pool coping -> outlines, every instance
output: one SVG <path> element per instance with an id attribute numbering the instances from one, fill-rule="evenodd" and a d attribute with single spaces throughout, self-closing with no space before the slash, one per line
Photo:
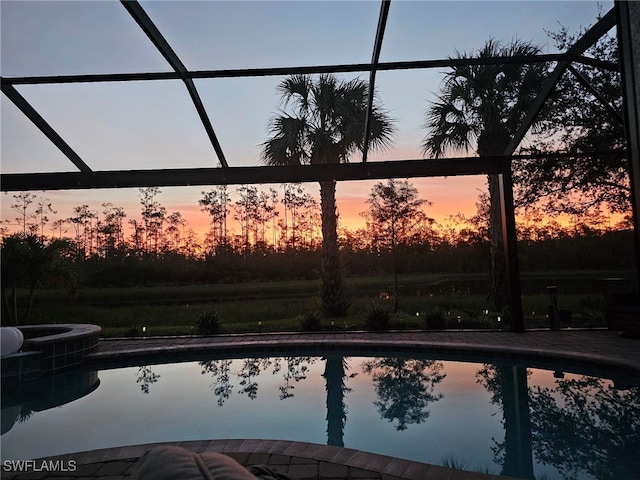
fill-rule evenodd
<path id="1" fill-rule="evenodd" d="M 100 326 L 89 324 L 44 324 L 40 325 L 21 325 L 16 327 L 23 332 L 25 344 L 36 348 L 63 340 L 76 339 L 81 339 L 95 335 L 99 335 L 102 329 Z M 33 332 L 44 331 L 52 331 L 50 334 L 32 337 Z"/>
<path id="2" fill-rule="evenodd" d="M 521 333 L 501 331 L 461 331 L 439 332 L 422 331 L 366 332 L 275 333 L 257 334 L 171 337 L 151 337 L 132 339 L 101 339 L 97 349 L 85 356 L 85 365 L 104 368 L 196 360 L 206 358 L 279 355 L 284 356 L 299 354 L 308 356 L 335 353 L 347 356 L 370 356 L 378 354 L 418 355 L 433 357 L 444 360 L 478 361 L 483 363 L 504 362 L 535 368 L 548 368 L 558 365 L 577 373 L 605 373 L 640 379 L 640 340 L 621 337 L 619 333 L 604 329 L 579 330 L 567 329 L 559 331 L 540 330 Z"/>

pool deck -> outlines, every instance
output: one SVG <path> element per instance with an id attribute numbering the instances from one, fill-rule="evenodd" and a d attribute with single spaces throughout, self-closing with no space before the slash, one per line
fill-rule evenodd
<path id="1" fill-rule="evenodd" d="M 97 349 L 86 357 L 88 364 L 96 366 L 141 365 L 166 362 L 168 358 L 189 360 L 209 355 L 232 356 L 288 355 L 292 352 L 304 352 L 308 355 L 326 352 L 341 352 L 350 356 L 390 354 L 424 355 L 436 358 L 494 362 L 509 361 L 533 367 L 562 366 L 564 371 L 597 372 L 614 377 L 640 378 L 640 339 L 622 337 L 618 332 L 603 330 L 584 330 L 569 329 L 557 331 L 528 331 L 524 333 L 477 331 L 450 331 L 442 332 L 412 331 L 376 333 L 364 332 L 333 332 L 327 333 L 227 335 L 203 337 L 156 337 L 100 340 Z M 348 448 L 277 440 L 220 439 L 173 443 L 196 452 L 217 451 L 231 456 L 244 465 L 265 464 L 301 480 L 484 480 L 506 478 L 480 473 L 452 469 L 353 450 Z M 71 459 L 76 465 L 74 471 L 16 473 L 3 471 L 1 477 L 22 480 L 50 478 L 97 480 L 126 480 L 135 472 L 137 460 L 151 445 L 135 445 L 71 454 L 53 458 L 68 466 Z"/>
<path id="2" fill-rule="evenodd" d="M 622 337 L 619 332 L 602 329 L 566 329 L 557 331 L 539 330 L 516 333 L 505 331 L 419 331 L 369 332 L 274 333 L 239 335 L 156 337 L 101 340 L 96 350 L 84 358 L 90 365 L 103 366 L 141 365 L 167 362 L 168 357 L 177 360 L 199 359 L 211 356 L 232 357 L 303 354 L 310 355 L 322 355 L 326 352 L 338 352 L 350 356 L 383 354 L 388 355 L 399 354 L 432 356 L 442 360 L 453 359 L 488 362 L 504 360 L 511 363 L 521 361 L 531 367 L 560 364 L 570 369 L 573 364 L 587 370 L 591 368 L 640 377 L 640 339 Z"/>

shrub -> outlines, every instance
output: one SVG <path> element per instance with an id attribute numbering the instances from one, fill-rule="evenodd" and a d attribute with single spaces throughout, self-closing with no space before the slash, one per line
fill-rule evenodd
<path id="1" fill-rule="evenodd" d="M 306 331 L 308 332 L 313 331 L 317 331 L 321 330 L 321 318 L 319 312 L 311 312 L 303 315 L 300 321 L 300 327 L 302 331 Z"/>
<path id="2" fill-rule="evenodd" d="M 127 329 L 124 334 L 127 337 L 137 337 L 141 335 L 141 331 L 138 326 L 134 326 Z"/>
<path id="3" fill-rule="evenodd" d="M 391 312 L 389 308 L 383 305 L 377 304 L 371 304 L 367 310 L 365 320 L 366 328 L 370 331 L 382 331 L 389 330 L 391 322 Z"/>
<path id="4" fill-rule="evenodd" d="M 580 301 L 582 312 L 581 319 L 576 318 L 574 322 L 574 326 L 589 327 L 591 328 L 605 326 L 607 325 L 607 317 L 606 313 L 607 309 L 602 299 L 595 299 L 589 296 Z"/>
<path id="5" fill-rule="evenodd" d="M 206 310 L 199 314 L 196 320 L 196 329 L 199 334 L 207 335 L 220 333 L 223 321 L 219 314 L 217 310 Z"/>
<path id="6" fill-rule="evenodd" d="M 428 329 L 433 329 L 435 330 L 440 329 L 444 329 L 446 325 L 446 316 L 445 311 L 438 307 L 434 307 L 429 310 L 425 313 L 425 327 Z"/>

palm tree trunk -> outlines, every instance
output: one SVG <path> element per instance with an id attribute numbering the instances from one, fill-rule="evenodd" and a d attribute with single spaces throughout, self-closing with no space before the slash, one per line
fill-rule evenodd
<path id="1" fill-rule="evenodd" d="M 321 293 L 322 310 L 324 314 L 331 317 L 342 316 L 346 313 L 347 306 L 343 296 L 340 264 L 338 256 L 336 203 L 335 198 L 336 184 L 332 181 L 322 181 L 320 187 L 323 243 L 322 244 Z"/>
<path id="2" fill-rule="evenodd" d="M 505 434 L 504 447 L 501 475 L 531 479 L 535 478 L 533 472 L 533 457 L 530 413 L 528 400 L 527 377 L 526 369 L 521 367 L 501 366 L 497 368 L 502 396 L 503 417 Z"/>
<path id="3" fill-rule="evenodd" d="M 488 184 L 490 204 L 489 217 L 489 231 L 491 267 L 491 289 L 489 298 L 495 312 L 502 313 L 504 309 L 510 302 L 507 280 L 506 263 L 504 253 L 504 243 L 499 180 L 498 174 L 488 174 Z M 511 136 L 504 126 L 499 124 L 488 125 L 478 139 L 478 153 L 480 157 L 487 156 L 502 155 L 510 141 Z"/>
<path id="4" fill-rule="evenodd" d="M 490 202 L 489 219 L 489 234 L 491 254 L 491 287 L 490 298 L 495 312 L 502 313 L 504 307 L 510 303 L 508 296 L 506 264 L 505 260 L 502 217 L 500 199 L 500 193 L 499 178 L 497 174 L 489 174 L 488 181 Z"/>
<path id="5" fill-rule="evenodd" d="M 327 444 L 340 447 L 344 447 L 344 429 L 347 418 L 346 408 L 344 399 L 345 393 L 345 386 L 344 379 L 346 375 L 344 359 L 342 356 L 330 355 L 325 358 L 325 370 L 323 376 L 326 381 L 326 389 L 327 395 L 326 399 L 327 413 L 326 417 L 327 423 Z"/>

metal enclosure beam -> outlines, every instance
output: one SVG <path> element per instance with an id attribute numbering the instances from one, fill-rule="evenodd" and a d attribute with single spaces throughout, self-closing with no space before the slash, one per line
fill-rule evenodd
<path id="1" fill-rule="evenodd" d="M 622 1 L 616 0 L 615 7 L 618 20 L 618 37 L 624 100 L 624 116 L 627 141 L 629 173 L 630 178 L 636 255 L 636 294 L 640 293 L 640 2 Z"/>
<path id="2" fill-rule="evenodd" d="M 90 74 L 18 77 L 5 78 L 6 81 L 14 85 L 30 84 L 87 83 L 162 80 L 179 80 L 185 77 L 194 79 L 233 78 L 241 78 L 271 76 L 280 76 L 301 74 L 344 73 L 370 72 L 371 63 L 352 64 L 276 67 L 241 69 L 204 70 L 188 71 L 183 74 L 176 72 L 117 73 L 107 74 Z M 544 63 L 563 60 L 565 54 L 543 54 L 527 56 L 482 58 L 425 60 L 411 61 L 383 62 L 377 63 L 377 71 L 387 71 L 438 68 L 457 66 L 529 63 Z"/>
<path id="3" fill-rule="evenodd" d="M 131 188 L 155 186 L 169 187 L 174 186 L 216 185 L 275 183 L 359 180 L 374 180 L 392 178 L 402 178 L 498 174 L 505 172 L 507 167 L 513 161 L 529 159 L 575 157 L 575 154 L 539 154 L 508 157 L 465 157 L 440 159 L 391 160 L 362 163 L 280 166 L 258 166 L 250 167 L 155 169 L 108 171 L 93 171 L 90 176 L 77 172 L 26 173 L 0 174 L 0 191 L 66 190 L 99 188 Z M 623 158 L 627 155 L 626 150 L 605 152 L 595 152 L 602 157 Z"/>
<path id="4" fill-rule="evenodd" d="M 105 171 L 94 172 L 90 178 L 83 178 L 81 174 L 73 172 L 14 174 L 0 174 L 0 182 L 2 191 L 87 189 L 96 188 L 128 188 L 156 186 L 160 187 L 175 186 L 256 184 L 357 180 L 373 180 L 393 178 L 475 175 L 499 172 L 508 160 L 500 157 L 409 160 L 360 163 L 283 166 L 232 167 L 227 169 L 219 168 L 198 168 L 155 170 Z"/>
<path id="5" fill-rule="evenodd" d="M 568 69 L 581 85 L 595 97 L 596 97 L 601 104 L 611 115 L 618 123 L 622 125 L 624 123 L 621 115 L 616 108 L 607 101 L 603 96 L 576 68 L 571 65 L 569 65 Z"/>
<path id="6" fill-rule="evenodd" d="M 207 134 L 220 162 L 223 167 L 228 167 L 228 164 L 208 116 L 194 83 L 187 69 L 150 18 L 136 0 L 121 0 L 121 3 L 134 19 L 171 66 L 179 75 L 186 87 Z"/>
<path id="7" fill-rule="evenodd" d="M 574 63 L 579 63 L 606 70 L 618 72 L 620 70 L 620 66 L 617 63 L 606 60 L 597 59 L 590 57 L 586 57 L 582 55 L 575 58 Z"/>
<path id="8" fill-rule="evenodd" d="M 373 53 L 372 58 L 369 83 L 368 101 L 366 113 L 364 132 L 363 152 L 362 163 L 366 162 L 367 160 L 370 137 L 371 124 L 373 116 L 373 107 L 375 91 L 375 81 L 384 34 L 391 0 L 382 0 Z"/>
<path id="9" fill-rule="evenodd" d="M 515 216 L 511 162 L 506 162 L 502 170 L 498 176 L 499 188 L 503 243 L 505 264 L 508 277 L 510 308 L 510 327 L 512 331 L 519 332 L 525 331 L 522 301 L 522 292 L 520 274 L 519 258 L 517 248 L 517 234 Z"/>
<path id="10" fill-rule="evenodd" d="M 2 79 L 1 84 L 1 90 L 22 112 L 71 162 L 80 170 L 84 176 L 92 173 L 92 170 L 79 156 L 46 121 L 12 85 Z"/>

